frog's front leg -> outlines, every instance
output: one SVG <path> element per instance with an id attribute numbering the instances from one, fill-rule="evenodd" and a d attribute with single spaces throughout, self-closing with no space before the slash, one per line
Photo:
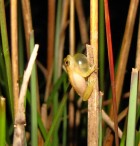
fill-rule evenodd
<path id="1" fill-rule="evenodd" d="M 83 72 L 77 70 L 77 71 L 81 76 L 85 78 L 91 75 L 92 73 L 97 71 L 98 69 L 94 64 L 93 66 L 88 68 L 89 69 L 85 71 L 81 71 Z"/>
<path id="2" fill-rule="evenodd" d="M 88 83 L 86 88 L 84 92 L 82 97 L 83 101 L 87 101 L 91 95 L 94 87 L 94 80 L 93 76 L 90 76 L 88 79 Z"/>

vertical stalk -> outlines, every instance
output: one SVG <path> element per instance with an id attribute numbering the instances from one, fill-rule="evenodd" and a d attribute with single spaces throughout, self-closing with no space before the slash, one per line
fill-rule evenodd
<path id="1" fill-rule="evenodd" d="M 24 24 L 25 36 L 26 41 L 27 55 L 28 59 L 30 55 L 30 36 L 32 29 L 33 31 L 32 23 L 31 10 L 30 5 L 30 1 L 28 0 L 21 0 L 22 6 L 22 11 Z"/>
<path id="2" fill-rule="evenodd" d="M 54 75 L 53 78 L 54 80 L 53 79 L 54 84 L 55 84 L 59 77 L 58 68 L 59 68 L 58 64 L 59 56 L 59 49 L 60 33 L 60 24 L 61 20 L 62 4 L 62 0 L 59 0 L 57 4 L 57 12 L 56 19 L 55 34 L 55 45 L 54 58 L 55 56 L 54 61 L 54 73 L 53 71 Z M 53 98 L 53 114 L 54 118 L 57 113 L 58 111 L 58 103 L 59 105 L 58 98 L 58 92 L 56 92 Z M 58 144 L 58 127 L 56 127 L 53 137 L 53 141 L 52 144 L 53 146 L 57 146 Z"/>
<path id="3" fill-rule="evenodd" d="M 23 26 L 23 24 L 22 17 L 23 19 L 22 14 L 21 5 L 21 1 L 19 1 L 18 4 L 18 48 L 19 52 L 18 50 L 19 55 L 18 53 L 19 59 L 19 76 L 21 77 L 24 73 L 24 42 L 23 39 L 24 41 L 23 37 L 24 39 L 23 33 L 23 29 L 24 31 Z"/>
<path id="4" fill-rule="evenodd" d="M 31 84 L 30 88 L 31 86 L 31 145 L 36 146 L 38 145 L 38 132 L 37 117 L 37 78 L 36 69 L 36 65 L 34 64 L 32 71 L 31 77 L 31 81 L 30 86 Z M 34 46 L 34 35 L 33 30 L 30 36 L 30 52 L 32 53 Z"/>
<path id="5" fill-rule="evenodd" d="M 88 101 L 88 146 L 98 146 L 98 136 L 99 118 L 99 97 L 98 80 L 98 72 L 94 72 L 90 75 L 94 78 L 94 85 L 92 94 Z M 90 42 L 91 46 L 89 51 L 87 55 L 89 54 L 89 62 L 93 64 L 94 61 L 94 65 L 98 68 L 98 0 L 90 0 Z M 90 57 L 91 56 L 93 57 Z"/>
<path id="6" fill-rule="evenodd" d="M 62 14 L 61 26 L 60 30 L 60 34 L 59 49 L 59 60 L 58 64 L 59 68 L 57 69 L 59 69 L 58 74 L 61 74 L 62 68 L 63 55 L 64 53 L 63 54 L 64 50 L 64 46 L 66 34 L 66 29 L 68 25 L 68 19 L 69 5 L 70 1 L 68 0 L 66 0 L 65 2 L 64 0 L 63 7 L 64 12 Z"/>
<path id="7" fill-rule="evenodd" d="M 84 44 L 84 45 L 89 42 L 88 32 L 87 28 L 86 21 L 83 8 L 82 3 L 82 1 L 80 0 L 75 0 L 75 5 L 78 18 L 79 24 L 80 33 L 82 44 Z"/>
<path id="8" fill-rule="evenodd" d="M 8 101 L 10 106 L 11 115 L 12 117 L 12 121 L 14 118 L 14 113 L 13 98 L 12 82 L 11 69 L 11 63 L 10 58 L 9 47 L 8 40 L 7 31 L 6 18 L 5 11 L 4 0 L 0 0 L 0 25 L 1 29 L 2 43 L 4 57 L 6 69 L 6 73 L 8 84 L 8 91 L 7 91 L 9 95 L 8 97 Z"/>
<path id="9" fill-rule="evenodd" d="M 12 56 L 12 75 L 13 87 L 14 103 L 14 114 L 16 115 L 18 107 L 18 101 L 19 91 L 18 76 L 18 32 L 17 28 L 18 30 L 17 23 L 17 0 L 11 0 L 11 4 L 10 2 L 11 6 L 11 40 Z"/>
<path id="10" fill-rule="evenodd" d="M 47 68 L 49 74 L 52 67 L 53 63 L 54 47 L 54 40 L 55 24 L 55 0 L 48 0 L 48 32 L 47 37 L 48 35 L 47 40 Z"/>
<path id="11" fill-rule="evenodd" d="M 105 19 L 106 29 L 107 39 L 108 53 L 109 67 L 111 82 L 112 93 L 113 99 L 112 97 L 113 101 L 113 115 L 114 119 L 115 133 L 115 142 L 116 146 L 119 146 L 118 131 L 118 119 L 117 112 L 116 97 L 116 89 L 114 68 L 113 50 L 112 43 L 111 33 L 110 18 L 108 4 L 108 0 L 104 0 L 105 10 Z"/>
<path id="12" fill-rule="evenodd" d="M 131 80 L 130 93 L 129 104 L 128 117 L 127 132 L 126 142 L 126 146 L 130 146 L 134 145 L 133 146 L 137 144 L 135 144 L 136 136 L 136 120 L 137 104 L 137 99 L 138 87 L 137 89 L 138 85 L 138 69 L 136 69 L 132 68 Z"/>
<path id="13" fill-rule="evenodd" d="M 103 134 L 102 127 L 102 106 L 103 94 L 104 93 L 100 92 L 99 106 L 99 146 L 102 146 L 102 132 Z"/>
<path id="14" fill-rule="evenodd" d="M 75 46 L 75 25 L 74 21 L 75 23 L 74 10 L 74 0 L 71 0 L 70 3 L 70 54 L 73 55 L 74 54 Z"/>
<path id="15" fill-rule="evenodd" d="M 99 66 L 100 70 L 99 75 L 99 86 L 101 91 L 104 91 L 104 81 L 105 67 L 104 69 L 105 63 L 104 64 L 105 60 L 105 58 L 104 60 L 105 56 L 105 33 L 104 18 L 104 2 L 103 0 L 99 0 Z"/>
<path id="16" fill-rule="evenodd" d="M 69 119 L 69 132 L 70 130 L 69 135 L 69 140 L 70 144 L 68 145 L 72 146 L 74 142 L 73 143 L 74 135 L 73 137 L 74 127 L 74 116 L 75 118 L 74 113 L 74 109 L 75 111 L 73 102 L 74 100 L 74 92 L 73 87 L 70 91 L 69 98 L 69 102 L 70 100 L 68 109 L 69 111 L 69 116 L 70 114 Z M 70 29 L 69 27 L 70 31 L 70 41 L 69 39 L 70 43 L 70 54 L 73 55 L 74 55 L 75 49 L 75 25 L 74 21 L 75 23 L 74 11 L 75 5 L 74 0 L 70 0 Z"/>
<path id="17" fill-rule="evenodd" d="M 5 98 L 0 96 L 0 146 L 2 146 L 6 145 L 6 105 Z"/>

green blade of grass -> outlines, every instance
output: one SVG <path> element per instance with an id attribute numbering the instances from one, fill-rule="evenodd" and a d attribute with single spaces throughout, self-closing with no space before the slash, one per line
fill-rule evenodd
<path id="1" fill-rule="evenodd" d="M 57 4 L 56 22 L 55 31 L 55 44 L 54 59 L 54 77 L 53 75 L 54 83 L 55 83 L 59 77 L 59 71 L 58 73 L 59 69 L 58 63 L 59 57 L 59 46 L 60 30 L 61 18 L 62 4 L 62 0 L 59 0 Z M 58 111 L 58 103 L 59 105 L 58 98 L 58 93 L 55 93 L 55 96 L 53 98 L 53 116 L 55 116 Z M 58 126 L 55 130 L 53 137 L 52 145 L 55 146 L 59 145 L 58 144 Z"/>
<path id="2" fill-rule="evenodd" d="M 1 97 L 0 98 L 0 146 L 5 146 L 6 144 L 6 111 L 5 102 L 5 98 Z"/>
<path id="3" fill-rule="evenodd" d="M 135 145 L 138 146 L 140 145 L 140 128 L 138 132 L 136 132 L 136 141 Z"/>
<path id="4" fill-rule="evenodd" d="M 134 146 L 135 144 L 135 136 L 136 120 L 136 110 L 137 98 L 137 94 L 138 78 L 138 70 L 136 69 L 132 69 L 131 83 L 130 90 L 129 106 L 128 117 L 127 132 L 126 142 L 126 146 Z"/>
<path id="5" fill-rule="evenodd" d="M 45 140 L 47 136 L 47 132 L 45 128 L 41 119 L 41 117 L 39 113 L 37 113 L 37 120 L 38 126 L 40 130 L 41 134 L 42 135 L 44 140 Z M 29 104 L 30 106 L 31 104 L 31 95 L 28 89 L 27 91 L 27 95 L 26 93 L 27 101 Z"/>
<path id="6" fill-rule="evenodd" d="M 19 52 L 18 50 L 19 56 L 19 72 L 20 78 L 24 73 L 24 44 L 23 39 L 24 41 L 23 36 L 23 25 L 22 16 L 21 1 L 19 1 L 18 6 L 18 39 L 19 45 L 18 43 Z"/>
<path id="7" fill-rule="evenodd" d="M 37 131 L 38 133 L 37 120 L 37 91 L 36 93 L 37 87 L 37 81 L 36 76 L 37 78 L 36 71 L 36 66 L 34 63 L 34 66 L 32 70 L 31 79 L 31 85 L 30 83 L 31 91 L 31 145 L 33 146 L 37 146 L 38 144 L 38 138 Z M 32 53 L 34 46 L 34 35 L 33 30 L 30 36 L 30 53 Z"/>
<path id="8" fill-rule="evenodd" d="M 52 103 L 53 100 L 55 95 L 60 87 L 65 78 L 67 74 L 66 74 L 64 71 L 56 82 L 53 87 L 53 89 L 50 94 L 46 102 L 48 104 Z"/>
<path id="9" fill-rule="evenodd" d="M 1 31 L 2 41 L 2 45 L 4 57 L 6 69 L 6 73 L 8 84 L 8 91 L 6 92 L 9 92 L 9 96 L 7 97 L 9 102 L 11 115 L 12 116 L 12 120 L 14 120 L 14 112 L 13 97 L 12 83 L 11 68 L 11 63 L 10 59 L 9 46 L 8 41 L 6 20 L 5 9 L 4 4 L 4 0 L 0 0 L 0 23 Z"/>
<path id="10" fill-rule="evenodd" d="M 99 103 L 100 107 L 99 108 L 99 146 L 102 146 L 102 104 L 103 94 L 104 93 L 100 92 L 100 96 Z"/>
<path id="11" fill-rule="evenodd" d="M 126 141 L 127 129 L 127 124 L 128 116 L 127 116 L 124 124 L 123 135 L 120 142 L 120 146 L 125 146 L 126 145 Z"/>
<path id="12" fill-rule="evenodd" d="M 67 107 L 66 103 L 64 107 L 63 118 L 63 139 L 62 146 L 66 146 L 67 134 Z"/>
<path id="13" fill-rule="evenodd" d="M 60 120 L 60 118 L 64 109 L 67 99 L 67 95 L 65 94 L 63 97 L 63 98 L 60 104 L 57 112 L 55 116 L 50 129 L 46 139 L 45 142 L 44 146 L 48 146 L 50 142 L 50 139 L 56 129 L 57 126 L 58 128 L 57 124 L 59 124 Z"/>
<path id="14" fill-rule="evenodd" d="M 4 59 L 2 49 L 0 45 L 0 85 L 2 89 L 4 92 L 4 96 L 7 97 L 9 96 L 9 92 L 7 92 L 8 90 L 8 86 L 6 73 L 6 69 Z M 9 100 L 8 102 L 10 102 Z"/>
<path id="15" fill-rule="evenodd" d="M 63 133 L 62 146 L 66 146 L 67 144 L 66 145 L 67 139 L 67 105 L 66 103 L 64 107 L 63 118 Z M 64 94 L 66 92 L 68 84 L 67 85 L 67 80 L 66 75 L 63 82 L 63 88 Z"/>
<path id="16" fill-rule="evenodd" d="M 100 90 L 103 91 L 104 91 L 104 73 L 105 75 L 104 71 L 105 72 L 104 68 L 105 62 L 105 58 L 104 60 L 105 56 L 105 33 L 104 18 L 104 2 L 103 0 L 99 0 L 99 67 L 100 71 L 99 74 L 99 78 Z"/>

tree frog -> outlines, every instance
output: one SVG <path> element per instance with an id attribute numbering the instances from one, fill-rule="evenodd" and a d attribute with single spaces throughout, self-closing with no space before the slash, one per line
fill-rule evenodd
<path id="1" fill-rule="evenodd" d="M 88 63 L 87 58 L 84 54 L 78 53 L 73 56 L 71 55 L 67 55 L 66 59 L 65 57 L 64 60 L 64 65 L 68 74 L 70 82 L 72 86 L 79 96 L 81 96 L 83 100 L 84 101 L 88 100 L 88 99 L 90 96 L 93 90 L 94 81 L 92 76 L 90 76 L 92 72 L 93 73 L 96 69 L 95 66 L 92 66 Z"/>

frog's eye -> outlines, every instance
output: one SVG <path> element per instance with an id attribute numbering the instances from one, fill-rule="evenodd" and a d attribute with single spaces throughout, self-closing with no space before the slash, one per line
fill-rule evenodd
<path id="1" fill-rule="evenodd" d="M 68 60 L 64 60 L 65 66 L 69 66 L 70 65 L 70 61 Z"/>
<path id="2" fill-rule="evenodd" d="M 89 64 L 87 60 L 87 57 L 83 54 L 77 53 L 79 54 L 75 54 L 74 57 L 75 61 L 77 64 L 80 71 L 87 71 L 89 68 Z"/>

